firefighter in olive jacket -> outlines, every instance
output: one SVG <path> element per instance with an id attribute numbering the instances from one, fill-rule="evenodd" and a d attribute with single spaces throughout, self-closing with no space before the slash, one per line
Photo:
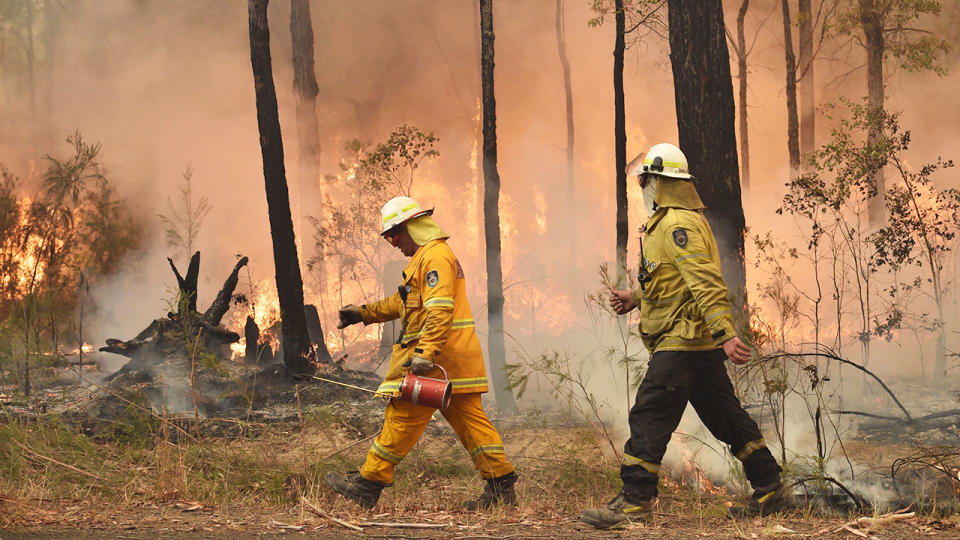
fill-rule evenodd
<path id="1" fill-rule="evenodd" d="M 626 520 L 649 520 L 657 490 L 658 474 L 665 449 L 689 401 L 712 435 L 723 441 L 741 462 L 754 491 L 750 504 L 731 513 L 766 515 L 786 507 L 791 497 L 780 481 L 780 468 L 766 446 L 757 424 L 746 413 L 736 397 L 723 362 L 727 358 L 739 365 L 750 360 L 750 351 L 737 336 L 727 289 L 722 278 L 719 253 L 714 235 L 702 212 L 703 206 L 687 168 L 687 161 L 680 149 L 670 143 L 652 146 L 636 170 L 643 188 L 643 197 L 649 218 L 641 248 L 639 287 L 633 291 L 612 291 L 609 304 L 619 315 L 640 307 L 640 335 L 651 356 L 646 373 L 629 416 L 630 439 L 626 442 L 620 472 L 623 489 L 606 507 L 584 510 L 580 520 L 602 529 Z"/>
<path id="2" fill-rule="evenodd" d="M 340 328 L 356 323 L 372 324 L 401 319 L 400 335 L 393 349 L 385 379 L 377 390 L 381 393 L 398 397 L 401 383 L 408 371 L 428 377 L 443 378 L 443 373 L 436 366 L 442 366 L 452 385 L 451 404 L 442 412 L 470 455 L 478 472 L 487 481 L 485 490 L 478 500 L 466 503 L 469 509 L 486 508 L 499 503 L 515 504 L 514 482 L 517 478 L 512 465 L 506 458 L 500 436 L 481 408 L 481 393 L 488 391 L 482 352 L 467 297 L 463 269 L 446 242 L 447 235 L 438 227 L 431 216 L 433 210 L 424 210 L 410 197 L 397 197 L 387 202 L 382 210 L 383 236 L 411 259 L 402 273 L 397 293 L 376 302 L 362 306 L 348 305 L 340 310 Z M 368 452 L 365 463 L 357 473 L 329 473 L 326 480 L 335 491 L 367 507 L 375 505 L 383 488 L 391 485 L 395 467 L 414 446 L 437 409 L 394 398 L 386 405 L 384 426 Z"/>

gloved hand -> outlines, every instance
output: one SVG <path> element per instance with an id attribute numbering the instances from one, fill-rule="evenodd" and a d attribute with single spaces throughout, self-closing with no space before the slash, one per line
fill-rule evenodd
<path id="1" fill-rule="evenodd" d="M 408 363 L 409 363 L 412 372 L 418 375 L 422 375 L 427 373 L 433 369 L 435 365 L 432 361 L 415 355 Z"/>
<path id="2" fill-rule="evenodd" d="M 351 304 L 350 304 L 343 307 L 339 310 L 339 317 L 340 321 L 337 329 L 342 329 L 350 325 L 362 322 L 361 307 Z"/>

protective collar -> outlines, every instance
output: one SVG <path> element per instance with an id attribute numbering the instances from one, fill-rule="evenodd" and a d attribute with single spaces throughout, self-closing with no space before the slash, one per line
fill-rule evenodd
<path id="1" fill-rule="evenodd" d="M 423 215 L 406 222 L 406 229 L 411 238 L 417 245 L 422 246 L 426 244 L 432 240 L 449 238 L 449 236 L 438 226 L 430 215 Z"/>
<path id="2" fill-rule="evenodd" d="M 659 209 L 678 208 L 697 211 L 705 208 L 692 181 L 662 176 L 658 176 L 659 180 L 655 197 L 658 209 L 646 224 L 646 231 L 652 230 L 665 213 Z"/>

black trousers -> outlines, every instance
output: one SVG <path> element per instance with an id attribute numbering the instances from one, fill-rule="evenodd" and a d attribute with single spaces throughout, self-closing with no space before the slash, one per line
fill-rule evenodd
<path id="1" fill-rule="evenodd" d="M 688 402 L 692 404 L 701 420 L 715 437 L 728 445 L 731 452 L 742 461 L 746 477 L 754 488 L 778 482 L 781 469 L 766 446 L 756 422 L 750 418 L 736 397 L 724 364 L 726 357 L 721 349 L 709 351 L 661 351 L 653 355 L 629 416 L 631 435 L 624 448 L 624 457 L 620 472 L 624 495 L 629 499 L 640 500 L 656 496 L 659 468 L 668 443 L 682 416 Z"/>

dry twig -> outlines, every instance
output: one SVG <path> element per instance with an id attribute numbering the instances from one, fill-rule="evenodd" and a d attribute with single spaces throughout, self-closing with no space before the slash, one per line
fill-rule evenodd
<path id="1" fill-rule="evenodd" d="M 834 532 L 839 532 L 844 530 L 865 538 L 877 539 L 876 537 L 866 535 L 860 530 L 854 529 L 853 527 L 865 530 L 870 530 L 877 526 L 893 522 L 912 518 L 916 515 L 915 512 L 906 512 L 910 507 L 905 508 L 876 517 L 863 516 L 852 520 L 835 529 Z"/>
<path id="2" fill-rule="evenodd" d="M 358 524 L 359 526 L 368 527 L 382 527 L 403 528 L 426 529 L 435 529 L 449 527 L 453 524 L 415 523 L 387 522 L 363 522 Z"/>
<path id="3" fill-rule="evenodd" d="M 358 531 L 363 531 L 363 529 L 358 526 L 339 519 L 325 512 L 305 497 L 301 496 L 300 500 L 302 504 L 306 505 L 307 508 L 319 516 L 327 519 L 335 523 L 350 529 Z"/>
<path id="4" fill-rule="evenodd" d="M 905 513 L 892 515 L 887 515 L 875 518 L 873 517 L 861 517 L 856 520 L 859 528 L 864 529 L 870 529 L 889 523 L 915 517 L 916 513 L 914 512 L 909 512 Z"/>
<path id="5" fill-rule="evenodd" d="M 840 532 L 838 531 L 844 530 L 851 533 L 864 538 L 868 538 L 874 540 L 879 540 L 874 536 L 869 536 L 862 532 L 852 528 L 848 525 L 845 524 L 836 530 L 835 532 Z"/>
<path id="6" fill-rule="evenodd" d="M 11 439 L 12 441 L 26 452 L 34 457 L 45 460 L 68 469 L 99 481 L 101 478 L 97 475 L 80 469 L 71 465 L 64 463 L 52 458 L 37 453 L 28 447 L 18 441 Z"/>

